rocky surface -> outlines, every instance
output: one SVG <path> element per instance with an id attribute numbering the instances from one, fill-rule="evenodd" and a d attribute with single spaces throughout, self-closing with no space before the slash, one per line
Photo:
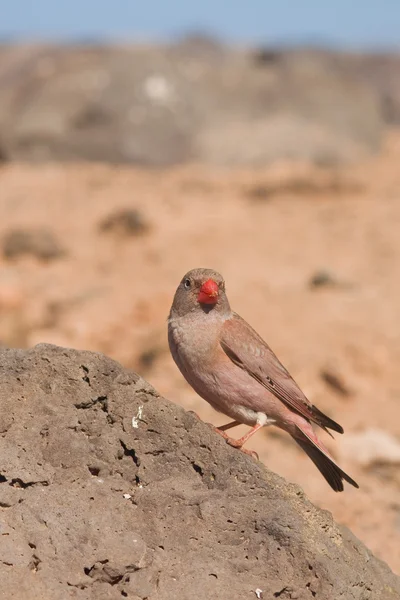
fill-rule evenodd
<path id="1" fill-rule="evenodd" d="M 9 599 L 119 599 L 190 600 L 194 598 L 266 598 L 375 600 L 400 598 L 400 581 L 385 564 L 377 560 L 348 530 L 335 524 L 330 514 L 314 507 L 297 486 L 289 484 L 258 463 L 232 448 L 198 418 L 159 396 L 142 378 L 103 355 L 42 344 L 29 351 L 3 349 L 0 354 L 0 572 L 2 597 Z"/>
<path id="2" fill-rule="evenodd" d="M 354 160 L 378 151 L 385 124 L 400 124 L 400 57 L 395 55 L 357 55 L 299 48 L 295 50 L 229 48 L 207 38 L 193 37 L 168 46 L 146 45 L 84 45 L 78 46 L 0 45 L 0 158 L 5 161 L 15 159 L 42 160 L 73 160 L 80 159 L 153 165 L 170 165 L 189 161 L 226 165 L 263 165 L 279 158 L 308 159 L 321 164 L 335 164 Z"/>

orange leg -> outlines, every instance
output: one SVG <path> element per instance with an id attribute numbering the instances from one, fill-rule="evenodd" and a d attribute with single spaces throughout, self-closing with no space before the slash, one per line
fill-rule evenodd
<path id="1" fill-rule="evenodd" d="M 236 440 L 230 438 L 226 440 L 228 444 L 243 451 L 245 451 L 242 447 L 256 432 L 264 426 L 263 424 L 256 424 L 248 433 L 241 438 Z M 257 458 L 258 458 L 257 454 L 253 452 L 246 451 L 246 453 L 255 454 L 256 454 Z"/>
<path id="2" fill-rule="evenodd" d="M 242 447 L 250 437 L 264 425 L 257 424 L 243 437 L 237 440 L 230 437 L 225 433 L 225 429 L 226 430 L 241 424 L 240 422 L 234 421 L 218 428 L 214 427 L 212 428 L 218 433 L 225 439 L 227 444 L 239 449 L 243 452 L 259 460 L 258 454 L 254 451 L 247 450 Z"/>
<path id="3" fill-rule="evenodd" d="M 226 433 L 225 435 L 225 431 L 233 427 L 240 425 L 239 421 L 234 421 L 219 427 L 215 427 L 215 426 L 210 424 L 210 425 L 214 431 L 221 435 L 225 440 L 231 439 Z"/>
<path id="4" fill-rule="evenodd" d="M 241 438 L 236 440 L 232 440 L 232 442 L 229 442 L 231 446 L 238 448 L 242 448 L 243 445 L 260 429 L 265 425 L 261 424 L 256 424 L 250 431 Z"/>
<path id="5" fill-rule="evenodd" d="M 211 425 L 214 431 L 220 435 L 225 439 L 227 443 L 233 445 L 233 444 L 237 440 L 235 440 L 225 433 L 225 431 L 236 426 L 241 425 L 241 423 L 237 421 L 232 421 L 234 422 L 229 422 L 228 424 L 218 427 Z M 243 450 L 244 452 L 252 455 L 251 451 Z"/>

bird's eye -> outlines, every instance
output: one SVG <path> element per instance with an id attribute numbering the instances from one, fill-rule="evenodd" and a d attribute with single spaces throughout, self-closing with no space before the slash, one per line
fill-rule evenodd
<path id="1" fill-rule="evenodd" d="M 184 284 L 185 289 L 190 289 L 191 285 L 191 281 L 189 279 L 185 279 Z"/>

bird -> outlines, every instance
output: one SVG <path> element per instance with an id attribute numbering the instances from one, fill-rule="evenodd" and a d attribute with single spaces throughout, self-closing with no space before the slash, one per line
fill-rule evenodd
<path id="1" fill-rule="evenodd" d="M 358 484 L 339 467 L 315 433 L 316 426 L 333 436 L 329 430 L 342 434 L 344 430 L 341 426 L 311 403 L 269 346 L 247 322 L 231 309 L 225 290 L 225 282 L 221 274 L 211 269 L 197 268 L 186 273 L 177 287 L 168 319 L 168 342 L 173 359 L 184 377 L 194 390 L 217 411 L 229 417 L 233 421 L 214 429 L 222 435 L 230 445 L 243 450 L 243 446 L 261 427 L 273 425 L 287 432 L 310 458 L 334 491 L 340 492 L 344 490 L 343 480 L 358 489 Z M 232 439 L 224 432 L 240 424 L 252 427 L 241 439 Z"/>

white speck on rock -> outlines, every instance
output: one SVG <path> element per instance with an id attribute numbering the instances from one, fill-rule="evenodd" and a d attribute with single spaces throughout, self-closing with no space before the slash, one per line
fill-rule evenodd
<path id="1" fill-rule="evenodd" d="M 123 493 L 123 497 L 126 499 L 131 499 L 132 497 L 130 494 L 126 493 L 124 495 Z"/>
<path id="2" fill-rule="evenodd" d="M 259 589 L 258 587 L 255 591 L 256 596 L 258 599 L 262 599 L 264 597 L 262 596 L 263 592 L 260 588 Z"/>
<path id="3" fill-rule="evenodd" d="M 137 414 L 136 416 L 132 417 L 132 427 L 134 428 L 138 428 L 139 426 L 139 422 L 142 418 L 143 410 L 143 405 L 140 405 L 138 409 Z"/>

